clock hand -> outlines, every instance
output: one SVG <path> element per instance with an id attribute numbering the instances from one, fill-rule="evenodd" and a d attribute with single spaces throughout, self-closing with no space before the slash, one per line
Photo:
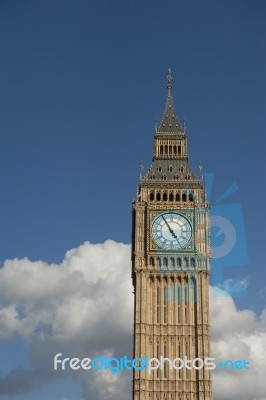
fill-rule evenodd
<path id="1" fill-rule="evenodd" d="M 162 217 L 166 224 L 169 230 L 173 237 L 177 240 L 177 237 L 173 230 L 171 228 L 164 216 L 162 216 Z"/>

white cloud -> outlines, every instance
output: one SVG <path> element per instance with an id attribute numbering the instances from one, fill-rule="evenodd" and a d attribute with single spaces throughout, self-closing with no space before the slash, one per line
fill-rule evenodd
<path id="1" fill-rule="evenodd" d="M 212 343 L 212 353 L 217 361 L 235 360 L 247 360 L 250 364 L 250 370 L 225 370 L 217 368 L 214 373 L 214 387 L 215 399 L 220 400 L 230 400 L 233 398 L 236 400 L 244 399 L 249 400 L 266 400 L 266 388 L 265 379 L 266 369 L 265 365 L 266 355 L 266 309 L 262 314 L 259 319 L 253 311 L 248 310 L 238 311 L 232 298 L 227 296 L 221 292 L 221 296 L 214 296 L 211 289 L 210 301 L 211 307 Z"/>
<path id="2" fill-rule="evenodd" d="M 52 362 L 55 354 L 61 352 L 66 356 L 74 356 L 81 357 L 98 355 L 108 352 L 118 357 L 125 354 L 131 357 L 133 325 L 133 300 L 131 279 L 130 246 L 109 240 L 102 244 L 85 243 L 77 248 L 68 251 L 62 263 L 49 265 L 41 261 L 33 262 L 27 259 L 6 261 L 0 271 L 0 339 L 5 340 L 14 340 L 18 334 L 29 344 L 29 355 L 33 370 L 15 368 L 8 376 L 0 378 L 0 394 L 26 393 L 41 385 L 52 382 L 63 374 L 52 370 Z M 266 310 L 259 319 L 251 310 L 238 311 L 231 297 L 215 296 L 210 295 L 212 334 L 213 341 L 212 350 L 217 360 L 235 359 L 245 359 L 251 362 L 251 371 L 230 371 L 216 370 L 214 376 L 214 399 L 219 400 L 266 400 L 265 370 L 264 361 L 266 357 Z M 97 373 L 73 373 L 72 378 L 82 382 L 84 390 L 84 398 L 107 400 L 129 400 L 131 396 L 131 375 L 126 373 L 116 376 L 101 371 Z M 23 377 L 23 386 L 19 385 Z"/>
<path id="3" fill-rule="evenodd" d="M 119 244 L 109 240 L 102 244 L 95 244 L 86 243 L 75 249 L 68 251 L 61 265 L 48 265 L 42 261 L 32 262 L 28 259 L 18 260 L 9 260 L 4 263 L 4 267 L 0 271 L 0 297 L 1 312 L 0 317 L 3 321 L 0 327 L 0 338 L 14 334 L 30 337 L 43 325 L 48 327 L 54 339 L 66 339 L 92 336 L 95 332 L 96 326 L 110 318 L 109 327 L 120 324 L 123 330 L 127 325 L 122 322 L 128 321 L 128 314 L 132 311 L 130 301 L 126 302 L 123 308 L 119 308 L 117 314 L 117 305 L 121 304 L 126 296 L 132 292 L 130 273 L 130 246 Z"/>
<path id="4" fill-rule="evenodd" d="M 133 308 L 133 300 L 131 278 L 130 246 L 109 240 L 102 244 L 85 243 L 77 248 L 69 251 L 60 265 L 49 265 L 41 261 L 33 262 L 27 259 L 20 260 L 16 259 L 6 261 L 0 271 L 0 339 L 5 340 L 10 340 L 18 335 L 24 338 L 29 344 L 29 353 L 33 371 L 15 369 L 8 375 L 0 381 L 0 394 L 6 394 L 25 393 L 40 384 L 52 381 L 60 377 L 60 372 L 56 375 L 52 364 L 54 355 L 61 351 L 66 356 L 74 356 L 81 357 L 98 355 L 106 351 L 110 351 L 116 354 L 127 354 L 132 350 Z M 88 374 L 73 374 L 73 378 L 81 379 L 86 390 L 92 390 L 95 394 L 94 398 L 105 399 L 99 394 L 105 392 L 105 397 L 109 398 L 111 388 L 117 388 L 121 382 L 116 383 L 112 377 L 108 380 L 99 374 L 88 380 Z M 23 377 L 23 386 L 19 383 Z"/>
<path id="5" fill-rule="evenodd" d="M 266 286 L 262 287 L 259 291 L 259 295 L 264 299 L 266 298 Z"/>
<path id="6" fill-rule="evenodd" d="M 245 279 L 239 280 L 227 279 L 221 284 L 216 285 L 217 287 L 218 288 L 226 292 L 230 295 L 234 297 L 243 296 L 246 294 L 246 290 L 248 286 L 249 282 L 247 276 Z"/>

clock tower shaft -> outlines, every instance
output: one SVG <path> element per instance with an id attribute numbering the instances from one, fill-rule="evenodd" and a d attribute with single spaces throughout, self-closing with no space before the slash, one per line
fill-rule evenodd
<path id="1" fill-rule="evenodd" d="M 208 279 L 210 267 L 210 241 L 209 230 L 210 224 L 209 207 L 206 198 L 203 179 L 196 176 L 189 165 L 185 127 L 179 123 L 174 107 L 172 95 L 172 78 L 170 70 L 167 79 L 167 101 L 163 117 L 155 132 L 152 164 L 146 175 L 140 179 L 136 199 L 133 203 L 132 264 L 132 275 L 135 299 L 134 316 L 134 358 L 149 358 L 166 359 L 159 368 L 151 371 L 145 370 L 134 370 L 133 383 L 133 400 L 212 400 L 212 392 L 210 371 L 204 367 L 200 369 L 201 361 L 195 362 L 196 368 L 174 368 L 172 363 L 174 359 L 204 360 L 210 356 L 210 337 Z M 180 367 L 181 361 L 174 365 Z M 157 365 L 155 360 L 153 366 Z"/>

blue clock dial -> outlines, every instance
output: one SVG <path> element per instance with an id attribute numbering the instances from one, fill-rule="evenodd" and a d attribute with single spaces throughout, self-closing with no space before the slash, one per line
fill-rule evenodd
<path id="1" fill-rule="evenodd" d="M 159 247 L 168 250 L 175 250 L 183 248 L 190 241 L 192 234 L 192 229 L 190 224 L 188 220 L 183 216 L 177 213 L 170 212 L 162 214 L 155 218 L 152 227 L 152 233 L 154 240 Z"/>

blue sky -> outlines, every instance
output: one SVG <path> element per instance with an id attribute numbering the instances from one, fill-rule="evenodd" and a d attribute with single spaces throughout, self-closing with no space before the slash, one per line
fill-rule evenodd
<path id="1" fill-rule="evenodd" d="M 246 279 L 249 284 L 246 297 L 235 300 L 240 310 L 247 308 L 259 314 L 265 306 L 266 291 L 264 262 L 265 214 L 263 209 L 265 193 L 263 173 L 265 169 L 265 149 L 266 57 L 265 48 L 266 28 L 265 24 L 266 6 L 262 1 L 138 1 L 72 1 L 0 1 L 0 171 L 1 193 L 0 222 L 1 264 L 7 259 L 28 257 L 31 261 L 42 260 L 48 263 L 60 263 L 68 250 L 79 246 L 84 242 L 101 243 L 108 239 L 124 243 L 131 243 L 131 202 L 134 198 L 139 172 L 139 163 L 143 161 L 146 169 L 150 166 L 155 121 L 161 118 L 166 100 L 165 76 L 170 65 L 174 78 L 173 96 L 179 119 L 186 121 L 190 159 L 195 171 L 200 160 L 205 171 L 215 174 L 212 202 L 219 198 L 231 184 L 237 183 L 239 190 L 218 204 L 240 203 L 243 210 L 248 252 L 248 265 L 226 270 L 226 277 L 230 279 Z"/>

